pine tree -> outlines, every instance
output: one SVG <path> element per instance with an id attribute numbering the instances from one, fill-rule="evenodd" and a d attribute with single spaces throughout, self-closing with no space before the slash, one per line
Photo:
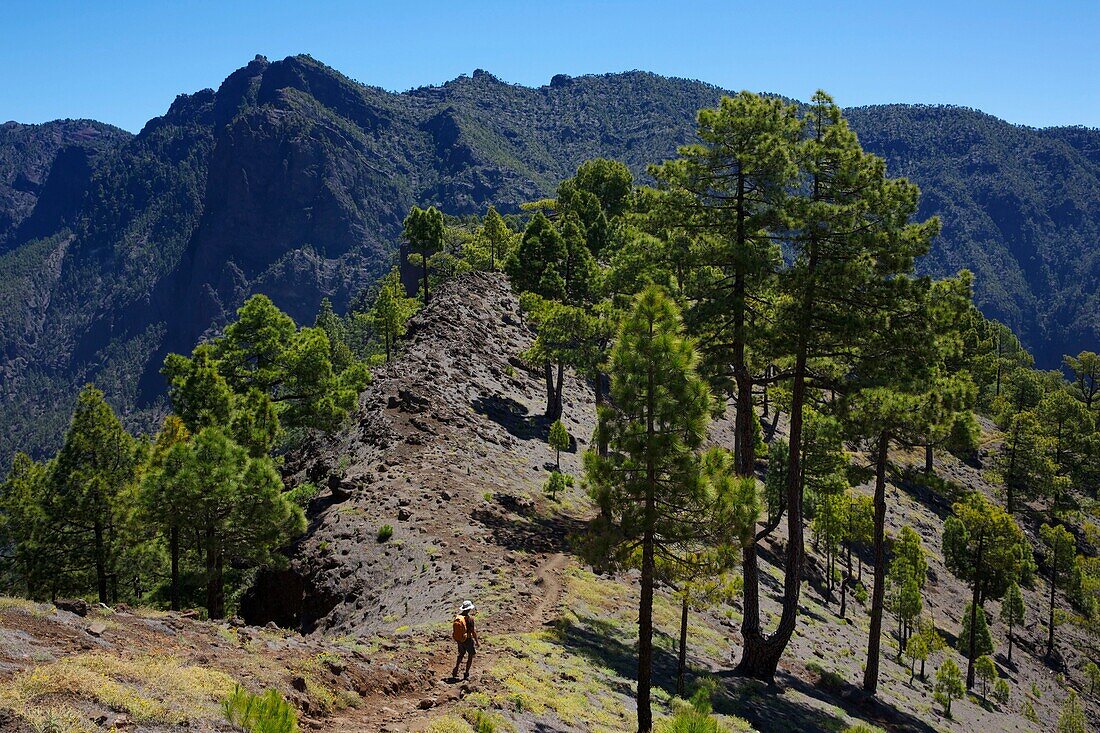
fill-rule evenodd
<path id="1" fill-rule="evenodd" d="M 898 621 L 899 659 L 909 639 L 914 622 L 919 618 L 922 607 L 921 593 L 925 584 L 927 565 L 919 536 L 912 528 L 907 525 L 902 528 L 895 546 L 894 556 L 887 577 L 887 584 L 889 591 L 889 606 L 893 611 Z"/>
<path id="2" fill-rule="evenodd" d="M 543 492 L 553 501 L 557 501 L 557 495 L 573 484 L 572 475 L 564 474 L 555 469 L 549 476 L 543 487 Z"/>
<path id="3" fill-rule="evenodd" d="M 1049 447 L 1036 414 L 1030 411 L 1023 411 L 1011 417 L 1001 451 L 997 458 L 996 469 L 1005 486 L 1006 508 L 1011 515 L 1016 512 L 1019 499 L 1027 500 L 1051 494 L 1056 469 L 1050 457 Z"/>
<path id="4" fill-rule="evenodd" d="M 178 476 L 179 465 L 167 466 L 168 461 L 179 462 L 186 453 L 182 451 L 172 451 L 173 447 L 185 443 L 191 436 L 181 419 L 174 415 L 167 415 L 154 443 L 141 481 L 140 496 L 146 522 L 161 529 L 167 535 L 170 561 L 169 588 L 170 609 L 177 610 L 181 608 L 180 562 L 184 537 L 183 528 L 187 526 L 187 516 L 192 509 L 185 488 L 172 483 L 169 477 Z"/>
<path id="5" fill-rule="evenodd" d="M 210 426 L 224 426 L 229 424 L 232 401 L 232 392 L 224 377 L 220 374 L 211 346 L 203 344 L 195 348 L 190 359 L 176 354 L 171 354 L 166 358 L 164 370 L 169 382 L 168 393 L 173 412 L 181 419 L 187 430 L 194 432 Z"/>
<path id="6" fill-rule="evenodd" d="M 323 297 L 319 309 L 314 321 L 314 327 L 324 332 L 330 343 L 333 368 L 337 371 L 341 371 L 351 365 L 355 360 L 349 344 L 350 337 L 347 322 L 336 313 L 329 298 Z"/>
<path id="7" fill-rule="evenodd" d="M 996 667 L 991 657 L 987 655 L 983 655 L 976 660 L 975 665 L 975 673 L 981 685 L 981 693 L 983 698 L 988 698 L 988 691 L 989 687 L 998 676 Z"/>
<path id="8" fill-rule="evenodd" d="M 863 338 L 862 349 L 855 371 L 861 375 L 844 398 L 842 407 L 852 432 L 870 441 L 875 476 L 872 539 L 874 565 L 867 661 L 864 671 L 863 689 L 871 695 L 877 690 L 882 619 L 886 590 L 886 475 L 891 443 L 918 444 L 972 403 L 974 390 L 968 377 L 950 374 L 947 361 L 957 355 L 958 319 L 969 300 L 970 278 L 964 273 L 955 278 L 932 283 L 901 278 L 893 281 L 890 314 L 885 323 Z"/>
<path id="9" fill-rule="evenodd" d="M 444 246 L 444 223 L 442 214 L 432 205 L 426 211 L 414 206 L 406 217 L 403 223 L 403 237 L 409 243 L 411 253 L 417 256 L 422 268 L 422 288 L 425 307 L 430 302 L 429 283 L 429 259 Z"/>
<path id="10" fill-rule="evenodd" d="M 1008 682 L 1003 678 L 998 678 L 994 686 L 994 697 L 1001 706 L 1007 704 L 1010 698 L 1010 688 Z"/>
<path id="11" fill-rule="evenodd" d="M 1086 474 L 1091 470 L 1084 465 L 1091 459 L 1088 438 L 1095 432 L 1094 419 L 1087 406 L 1073 396 L 1068 389 L 1060 388 L 1048 392 L 1043 396 L 1035 410 L 1045 436 L 1050 459 L 1053 469 L 1053 476 L 1049 483 L 1049 522 L 1057 523 L 1063 500 L 1071 484 L 1082 477 L 1082 468 Z"/>
<path id="12" fill-rule="evenodd" d="M 1056 729 L 1057 733 L 1088 733 L 1088 722 L 1081 706 L 1076 692 L 1071 690 L 1060 712 Z"/>
<path id="13" fill-rule="evenodd" d="M 994 653 L 994 643 L 985 612 L 980 606 L 976 614 L 972 604 L 968 602 L 962 618 L 962 625 L 959 637 L 957 650 L 966 658 L 970 658 L 970 641 L 972 620 L 975 625 L 974 638 L 974 652 L 975 658 Z"/>
<path id="14" fill-rule="evenodd" d="M 969 660 L 967 674 L 967 689 L 972 688 L 974 681 L 974 660 L 983 653 L 991 653 L 992 649 L 978 651 L 977 627 L 986 623 L 981 605 L 984 601 L 1003 597 L 1010 585 L 1020 577 L 1022 565 L 1021 545 L 1026 546 L 1026 541 L 1018 525 L 1007 513 L 980 494 L 974 492 L 966 500 L 953 504 L 954 515 L 945 520 L 943 535 L 943 553 L 948 570 L 971 587 L 972 597 L 964 623 L 967 633 L 960 637 L 960 645 L 965 644 L 965 654 Z"/>
<path id="15" fill-rule="evenodd" d="M 528 359 L 543 363 L 547 397 L 546 418 L 550 421 L 560 418 L 562 410 L 562 389 L 565 365 L 571 364 L 588 370 L 601 357 L 593 355 L 607 339 L 605 334 L 601 339 L 600 319 L 593 316 L 584 306 L 593 304 L 593 293 L 597 289 L 598 269 L 586 244 L 583 231 L 574 219 L 566 219 L 560 230 L 540 211 L 528 223 L 518 248 L 509 260 L 506 269 L 515 288 L 526 295 L 521 297 L 521 303 L 536 325 L 537 339 L 526 355 Z"/>
<path id="16" fill-rule="evenodd" d="M 210 618 L 222 618 L 225 612 L 224 569 L 227 560 L 261 563 L 269 561 L 274 550 L 305 529 L 303 512 L 283 495 L 281 480 L 269 457 L 251 458 L 244 448 L 234 443 L 220 428 L 211 427 L 202 430 L 190 440 L 174 444 L 165 456 L 159 477 L 149 491 L 155 497 L 163 496 L 175 506 L 188 508 L 177 517 L 182 532 L 196 537 L 206 564 L 206 607 Z"/>
<path id="17" fill-rule="evenodd" d="M 349 363 L 342 371 L 336 368 L 332 346 L 324 330 L 316 327 L 297 329 L 292 319 L 277 308 L 267 296 L 258 294 L 249 298 L 237 312 L 237 320 L 226 327 L 223 336 L 196 347 L 190 358 L 175 354 L 167 356 L 162 373 L 168 378 L 173 408 L 193 433 L 210 426 L 228 427 L 232 422 L 234 409 L 244 406 L 255 413 L 245 423 L 240 438 L 263 443 L 266 435 L 279 430 L 268 421 L 270 408 L 250 392 L 254 390 L 269 398 L 280 425 L 291 428 L 335 429 L 351 409 L 357 405 L 359 393 L 369 381 L 369 370 L 360 362 Z M 261 432 L 252 434 L 254 426 Z"/>
<path id="18" fill-rule="evenodd" d="M 59 573 L 56 543 L 49 541 L 53 533 L 44 510 L 50 467 L 36 462 L 25 453 L 19 452 L 14 457 L 7 478 L 0 486 L 0 587 L 4 592 L 21 594 L 29 598 L 41 598 L 49 576 Z"/>
<path id="19" fill-rule="evenodd" d="M 639 295 L 622 325 L 610 362 L 612 405 L 601 409 L 598 426 L 610 450 L 606 457 L 590 450 L 584 457 L 589 486 L 602 513 L 594 529 L 612 549 L 607 553 L 640 551 L 640 585 L 637 705 L 639 733 L 648 733 L 652 728 L 650 697 L 653 628 L 652 611 L 657 556 L 675 557 L 676 548 L 690 541 L 697 527 L 704 486 L 700 476 L 697 452 L 705 441 L 711 403 L 709 390 L 696 371 L 697 359 L 692 342 L 682 336 L 679 310 L 659 289 L 650 288 Z"/>
<path id="20" fill-rule="evenodd" d="M 1064 357 L 1064 365 L 1074 374 L 1074 383 L 1077 389 L 1079 396 L 1084 402 L 1087 408 L 1091 409 L 1100 394 L 1100 355 L 1087 351 L 1082 351 L 1075 357 L 1068 355 Z"/>
<path id="21" fill-rule="evenodd" d="M 1008 626 L 1008 650 L 1007 661 L 1011 666 L 1015 626 L 1023 624 L 1025 620 L 1025 608 L 1023 598 L 1018 583 L 1013 582 L 1009 587 L 1002 601 L 1000 616 L 1001 621 Z"/>
<path id="22" fill-rule="evenodd" d="M 931 619 L 920 617 L 917 622 L 917 633 L 910 640 L 919 637 L 927 651 L 927 657 L 940 652 L 946 648 L 946 643 L 942 636 L 936 628 Z M 921 663 L 920 676 L 922 680 L 926 679 L 925 672 L 925 668 L 926 658 L 922 658 Z"/>
<path id="23" fill-rule="evenodd" d="M 381 338 L 384 349 L 386 362 L 390 362 L 397 341 L 405 335 L 409 318 L 415 313 L 419 305 L 419 300 L 405 296 L 397 268 L 395 266 L 379 283 L 378 293 L 367 316 L 377 336 Z"/>
<path id="24" fill-rule="evenodd" d="M 911 684 L 916 674 L 915 663 L 920 660 L 922 667 L 922 679 L 923 677 L 923 667 L 929 655 L 929 650 L 927 642 L 924 636 L 920 634 L 915 634 L 909 638 L 905 646 L 905 656 L 910 657 L 910 682 Z"/>
<path id="25" fill-rule="evenodd" d="M 1045 655 L 1048 659 L 1053 655 L 1055 644 L 1055 623 L 1056 591 L 1059 587 L 1067 590 L 1074 576 L 1073 572 L 1076 562 L 1076 541 L 1073 535 L 1062 525 L 1051 526 L 1044 523 L 1040 528 L 1040 539 L 1046 551 L 1047 564 L 1050 575 L 1049 592 L 1048 636 Z"/>
<path id="26" fill-rule="evenodd" d="M 952 659 L 945 659 L 937 671 L 934 692 L 934 699 L 944 706 L 945 717 L 952 718 L 951 705 L 953 700 L 962 698 L 966 693 L 960 671 L 958 667 Z"/>
<path id="27" fill-rule="evenodd" d="M 610 322 L 601 316 L 598 309 L 589 309 L 546 300 L 531 294 L 525 294 L 520 297 L 521 304 L 537 331 L 534 344 L 521 355 L 527 362 L 543 365 L 546 390 L 546 420 L 559 420 L 562 415 L 564 376 L 565 366 L 572 366 L 580 372 L 599 379 L 605 349 L 610 340 Z M 602 403 L 602 394 L 598 396 L 597 405 Z"/>
<path id="28" fill-rule="evenodd" d="M 76 577 L 86 568 L 91 568 L 94 574 L 96 591 L 100 602 L 107 603 L 117 596 L 117 562 L 122 550 L 119 544 L 120 518 L 126 510 L 120 503 L 128 496 L 124 490 L 134 479 L 136 466 L 135 444 L 105 400 L 103 392 L 88 384 L 81 392 L 63 444 L 53 464 L 49 481 L 51 488 L 47 501 L 47 520 L 69 554 L 63 574 L 78 584 L 72 589 L 84 591 Z"/>
<path id="29" fill-rule="evenodd" d="M 886 178 L 884 161 L 863 151 L 836 104 L 825 93 L 817 93 L 805 116 L 807 136 L 798 154 L 806 182 L 791 204 L 792 233 L 789 264 L 779 273 L 773 339 L 775 349 L 790 366 L 790 452 L 787 508 L 788 536 L 782 609 L 776 632 L 763 639 L 751 627 L 745 637 L 745 651 L 738 669 L 753 676 L 771 680 L 777 662 L 793 633 L 797 619 L 804 552 L 800 484 L 804 413 L 809 396 L 811 366 L 822 359 L 866 362 L 860 345 L 888 327 L 914 290 L 927 286 L 909 278 L 916 257 L 926 252 L 939 221 L 910 224 L 908 220 L 917 210 L 918 189 L 908 181 Z M 876 526 L 880 526 L 885 507 L 876 507 Z M 878 668 L 868 670 L 872 690 Z M 885 562 L 879 562 L 875 572 L 885 573 Z M 746 608 L 746 620 L 755 612 Z M 841 362 L 833 370 L 842 373 Z"/>
<path id="30" fill-rule="evenodd" d="M 507 245 L 511 232 L 504 220 L 493 206 L 489 204 L 481 229 L 481 236 L 489 244 L 490 256 L 489 270 L 496 270 L 498 259 L 505 262 L 508 256 Z"/>
<path id="31" fill-rule="evenodd" d="M 674 258 L 673 266 L 694 268 L 690 278 L 692 303 L 687 315 L 688 325 L 703 345 L 704 368 L 715 388 L 734 397 L 735 448 L 738 476 L 752 476 L 755 457 L 752 401 L 754 324 L 759 323 L 767 292 L 779 263 L 779 252 L 771 233 L 780 226 L 787 197 L 796 184 L 797 169 L 795 157 L 802 126 L 794 106 L 745 92 L 721 100 L 718 108 L 701 110 L 698 117 L 699 144 L 681 148 L 679 158 L 651 170 L 667 189 L 656 219 L 664 237 L 674 240 L 682 232 L 692 243 L 689 257 Z M 761 629 L 756 541 L 742 549 L 745 601 L 742 634 L 746 648 L 738 669 L 755 676 L 770 678 L 786 641 L 778 637 L 771 644 Z M 770 524 L 760 534 L 768 535 L 777 526 Z"/>
<path id="32" fill-rule="evenodd" d="M 1089 684 L 1089 695 L 1095 695 L 1097 690 L 1100 685 L 1100 666 L 1091 661 L 1085 664 L 1084 672 Z"/>
<path id="33" fill-rule="evenodd" d="M 555 450 L 556 458 L 555 471 L 560 471 L 560 453 L 564 450 L 568 450 L 571 443 L 571 438 L 567 430 L 561 420 L 555 420 L 550 428 L 548 436 L 548 443 L 553 450 Z"/>

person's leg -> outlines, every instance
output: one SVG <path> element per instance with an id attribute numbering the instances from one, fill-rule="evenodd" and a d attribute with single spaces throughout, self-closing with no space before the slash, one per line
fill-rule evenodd
<path id="1" fill-rule="evenodd" d="M 468 641 L 466 650 L 467 654 L 467 658 L 465 670 L 465 677 L 468 678 L 470 673 L 471 667 L 476 653 L 474 644 L 472 640 Z"/>
<path id="2" fill-rule="evenodd" d="M 458 654 L 454 668 L 452 672 L 452 678 L 457 678 L 460 665 L 463 659 L 463 657 L 466 651 L 466 645 L 463 643 L 458 643 Z"/>

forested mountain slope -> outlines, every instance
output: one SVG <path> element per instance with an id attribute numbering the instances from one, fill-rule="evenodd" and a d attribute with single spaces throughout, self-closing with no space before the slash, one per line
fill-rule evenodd
<path id="1" fill-rule="evenodd" d="M 6 464 L 13 449 L 55 446 L 78 384 L 93 380 L 138 428 L 157 410 L 164 386 L 159 370 L 165 352 L 186 349 L 213 325 L 218 326 L 250 292 L 263 291 L 300 322 L 310 320 L 323 295 L 340 308 L 390 263 L 404 215 L 414 203 L 433 203 L 452 215 L 481 212 L 490 201 L 506 212 L 550 192 L 584 160 L 599 156 L 625 160 L 640 177 L 646 164 L 667 158 L 693 135 L 695 110 L 715 103 L 723 91 L 708 84 L 639 72 L 572 78 L 560 76 L 538 89 L 506 84 L 487 72 L 399 94 L 361 85 L 307 56 L 270 62 L 260 57 L 228 77 L 218 90 L 179 96 L 165 115 L 150 121 L 136 137 L 90 123 L 57 123 L 62 131 L 24 152 L 19 125 L 0 133 L 0 424 L 0 465 Z M 946 229 L 923 267 L 937 273 L 968 266 L 978 274 L 977 297 L 986 312 L 1011 324 L 1048 365 L 1097 341 L 1100 209 L 1100 133 L 1073 128 L 1040 130 L 1016 127 L 968 109 L 895 107 L 850 110 L 866 147 L 887 157 L 892 173 L 910 175 L 924 190 L 922 213 L 941 213 Z M 90 150 L 71 179 L 58 165 L 36 196 L 23 181 L 41 181 L 67 134 Z"/>
<path id="2" fill-rule="evenodd" d="M 1100 183 L 1100 131 L 1081 128 L 1033 129 L 1015 126 L 972 109 L 892 105 L 854 109 L 846 111 L 865 148 L 888 159 L 891 175 L 905 175 L 922 187 L 921 216 L 940 215 L 944 228 L 922 268 L 942 276 L 966 267 L 976 274 L 976 301 L 986 315 L 1007 323 L 1031 347 L 1041 365 L 1055 367 L 1063 354 L 1094 347 L 1100 339 Z"/>
<path id="3" fill-rule="evenodd" d="M 24 125 L 11 121 L 0 125 L 0 252 L 5 251 L 5 242 L 25 240 L 36 235 L 36 228 L 31 225 L 21 229 L 33 212 L 47 227 L 62 220 L 77 207 L 91 169 L 104 151 L 127 140 L 131 136 L 122 130 L 92 120 L 59 120 L 41 125 Z"/>

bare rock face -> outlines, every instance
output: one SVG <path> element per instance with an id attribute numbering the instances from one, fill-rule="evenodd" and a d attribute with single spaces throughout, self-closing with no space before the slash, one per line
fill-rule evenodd
<path id="1" fill-rule="evenodd" d="M 290 570 L 272 572 L 260 579 L 241 610 L 251 625 L 272 621 L 308 632 L 362 635 L 393 628 L 446 621 L 460 601 L 470 597 L 484 607 L 493 603 L 490 594 L 507 597 L 538 553 L 554 550 L 565 533 L 536 526 L 536 504 L 552 455 L 545 441 L 544 388 L 539 375 L 526 371 L 517 357 L 534 341 L 504 275 L 470 272 L 447 283 L 411 323 L 408 337 L 395 361 L 377 370 L 354 418 L 342 432 L 287 459 L 288 484 L 309 480 L 330 488 L 312 506 L 308 533 L 293 549 Z M 579 444 L 576 452 L 562 455 L 563 470 L 579 473 L 579 457 L 593 428 L 594 403 L 588 386 L 569 376 L 563 394 L 567 427 Z M 381 542 L 379 528 L 390 524 L 393 536 Z"/>

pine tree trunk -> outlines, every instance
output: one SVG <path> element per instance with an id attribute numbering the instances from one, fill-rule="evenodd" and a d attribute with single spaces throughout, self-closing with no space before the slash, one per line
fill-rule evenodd
<path id="1" fill-rule="evenodd" d="M 424 296 L 424 304 L 426 307 L 429 303 L 429 277 L 427 259 L 428 259 L 427 250 L 425 249 L 422 254 L 422 273 Z"/>
<path id="2" fill-rule="evenodd" d="M 676 693 L 680 698 L 685 698 L 686 650 L 688 627 L 688 615 L 689 611 L 686 593 L 682 600 L 678 657 L 677 679 L 676 686 Z"/>
<path id="3" fill-rule="evenodd" d="M 1012 665 L 1013 639 L 1013 632 L 1014 626 L 1010 624 L 1008 631 L 1008 651 L 1007 660 L 1009 665 Z"/>
<path id="4" fill-rule="evenodd" d="M 647 388 L 647 475 L 642 546 L 641 589 L 638 627 L 639 633 L 638 650 L 637 702 L 638 733 L 649 733 L 652 729 L 651 691 L 652 661 L 652 613 L 655 567 L 655 539 L 657 479 L 653 456 L 655 428 L 655 375 L 650 367 Z"/>
<path id="5" fill-rule="evenodd" d="M 595 393 L 595 402 L 597 410 L 597 416 L 599 413 L 599 409 L 604 403 L 604 382 L 605 376 L 602 371 L 598 370 L 596 372 L 594 395 Z M 601 432 L 598 436 L 597 452 L 601 457 L 607 455 L 608 449 L 606 438 Z"/>
<path id="6" fill-rule="evenodd" d="M 206 605 L 209 619 L 221 619 L 224 614 L 223 574 L 223 561 L 220 550 L 216 545 L 214 531 L 208 527 L 206 534 Z"/>
<path id="7" fill-rule="evenodd" d="M 844 619 L 846 615 L 846 601 L 848 585 L 852 582 L 852 559 L 851 544 L 849 540 L 846 550 L 846 569 L 845 576 L 842 582 L 841 589 L 840 618 Z"/>
<path id="8" fill-rule="evenodd" d="M 169 544 L 171 571 L 171 581 L 170 600 L 171 610 L 176 611 L 180 610 L 179 564 L 179 527 L 174 525 L 170 528 Z"/>
<path id="9" fill-rule="evenodd" d="M 35 575 L 31 559 L 28 556 L 24 558 L 24 580 L 28 599 L 32 599 L 36 598 L 37 584 L 36 585 Z"/>
<path id="10" fill-rule="evenodd" d="M 924 472 L 927 476 L 933 473 L 933 445 L 929 442 L 925 447 L 925 459 Z"/>
<path id="11" fill-rule="evenodd" d="M 214 587 L 216 592 L 214 613 L 211 618 L 219 619 L 224 618 L 225 614 L 224 572 L 224 558 L 223 553 L 219 550 L 215 567 L 215 583 Z"/>
<path id="12" fill-rule="evenodd" d="M 738 674 L 769 682 L 773 680 L 780 659 L 795 629 L 797 618 L 805 551 L 804 544 L 801 474 L 801 451 L 806 370 L 806 349 L 804 343 L 799 345 L 794 371 L 790 417 L 787 493 L 787 520 L 788 536 L 784 573 L 784 590 L 780 620 L 775 632 L 765 637 L 760 631 L 757 598 L 756 611 L 750 619 L 747 593 L 745 618 L 743 624 L 743 654 L 735 670 Z"/>
<path id="13" fill-rule="evenodd" d="M 1008 474 L 1005 478 L 1006 492 L 1006 510 L 1010 516 L 1014 514 L 1014 492 L 1015 474 L 1014 472 L 1017 454 L 1017 446 L 1019 427 L 1017 423 L 1014 430 L 1012 446 Z"/>
<path id="14" fill-rule="evenodd" d="M 968 658 L 966 688 L 970 690 L 974 686 L 975 673 L 976 635 L 977 615 L 980 605 L 979 585 L 975 580 L 972 598 L 968 645 Z M 984 552 L 984 535 L 979 535 L 977 553 L 974 566 L 976 575 L 981 572 Z"/>
<path id="15" fill-rule="evenodd" d="M 553 365 L 551 361 L 547 360 L 544 364 L 544 372 L 546 391 L 546 406 L 545 415 L 548 421 L 556 419 L 553 415 L 555 400 L 555 393 L 553 373 Z"/>
<path id="16" fill-rule="evenodd" d="M 1047 646 L 1045 656 L 1049 660 L 1053 653 L 1054 645 L 1055 623 L 1054 625 L 1056 595 L 1057 565 L 1052 563 L 1050 583 L 1048 625 L 1048 631 Z"/>
<path id="17" fill-rule="evenodd" d="M 108 595 L 106 561 L 106 555 L 104 537 L 104 530 L 101 522 L 97 516 L 94 525 L 94 543 L 95 563 L 97 578 L 98 597 L 100 602 L 106 604 L 108 601 Z"/>
<path id="18" fill-rule="evenodd" d="M 554 420 L 560 419 L 563 413 L 563 402 L 564 362 L 558 362 L 557 369 L 557 383 L 555 387 L 554 406 Z"/>
<path id="19" fill-rule="evenodd" d="M 875 459 L 876 473 L 874 496 L 874 534 L 873 538 L 874 572 L 870 625 L 867 658 L 864 676 L 863 688 L 866 693 L 873 695 L 877 693 L 883 605 L 885 589 L 885 515 L 886 511 L 885 490 L 886 465 L 888 456 L 889 435 L 884 431 L 879 436 Z"/>

